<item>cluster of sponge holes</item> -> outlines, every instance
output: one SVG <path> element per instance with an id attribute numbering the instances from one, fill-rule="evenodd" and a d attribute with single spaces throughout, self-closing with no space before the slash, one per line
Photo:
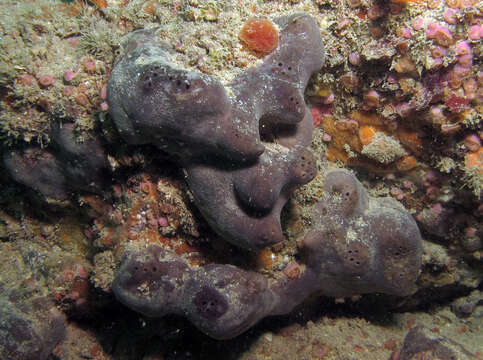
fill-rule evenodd
<path id="1" fill-rule="evenodd" d="M 409 252 L 409 249 L 406 247 L 402 245 L 400 245 L 391 251 L 392 254 L 391 255 L 396 258 L 402 258 L 406 257 Z"/>
<path id="2" fill-rule="evenodd" d="M 367 270 L 369 258 L 367 257 L 369 256 L 367 248 L 365 245 L 357 241 L 347 245 L 344 256 L 345 257 L 344 262 L 347 266 L 347 270 L 353 274 L 351 275 L 360 275 Z"/>
<path id="3" fill-rule="evenodd" d="M 354 249 L 354 250 L 349 249 L 347 252 L 347 257 L 350 262 L 358 266 L 362 265 L 361 264 L 360 260 L 358 259 L 359 255 L 359 251 L 358 249 Z"/>
<path id="4" fill-rule="evenodd" d="M 343 186 L 333 185 L 331 189 L 331 192 L 335 194 L 340 194 L 344 199 L 346 201 L 350 200 L 351 194 L 352 194 L 349 190 L 345 190 Z"/>
<path id="5" fill-rule="evenodd" d="M 159 278 L 162 274 L 161 273 L 161 268 L 160 270 L 154 260 L 144 263 L 138 263 L 133 266 L 134 274 L 134 278 L 139 282 L 143 280 L 147 281 L 152 282 Z"/>
<path id="6" fill-rule="evenodd" d="M 306 155 L 302 154 L 300 158 L 300 167 L 302 171 L 301 171 L 300 175 L 302 179 L 300 180 L 304 181 L 309 180 L 313 178 L 315 174 L 314 164 L 313 159 Z"/>
<path id="7" fill-rule="evenodd" d="M 274 85 L 279 89 L 274 89 L 274 93 L 277 99 L 276 100 L 279 104 L 279 108 L 277 111 L 286 119 L 283 119 L 282 123 L 286 123 L 292 125 L 299 123 L 303 120 L 306 113 L 306 108 L 305 103 L 298 90 L 293 88 L 287 89 L 283 88 L 287 86 L 286 81 L 278 80 L 278 84 Z"/>
<path id="8" fill-rule="evenodd" d="M 191 88 L 191 84 L 189 80 L 185 79 L 181 80 L 182 79 L 177 78 L 175 84 L 176 87 L 175 92 L 180 92 L 187 91 Z M 171 76 L 169 78 L 170 81 L 173 81 L 175 77 Z"/>
<path id="9" fill-rule="evenodd" d="M 290 102 L 295 103 L 295 105 L 299 105 L 299 101 L 294 97 L 292 95 L 289 99 Z"/>
<path id="10" fill-rule="evenodd" d="M 300 101 L 300 97 L 295 94 L 294 95 L 290 95 L 288 98 L 288 106 L 287 110 L 296 114 L 297 114 L 298 120 L 300 121 L 302 120 L 305 113 L 304 108 L 305 110 L 305 103 L 301 104 L 303 105 L 301 107 Z"/>
<path id="11" fill-rule="evenodd" d="M 279 73 L 283 75 L 293 75 L 295 72 L 293 70 L 292 66 L 287 66 L 286 68 L 282 62 L 280 62 L 277 64 L 278 66 L 272 68 L 274 72 Z"/>
<path id="12" fill-rule="evenodd" d="M 384 256 L 390 259 L 395 259 L 393 260 L 389 260 L 390 263 L 394 265 L 393 269 L 396 270 L 394 274 L 402 280 L 408 276 L 408 269 L 405 263 L 404 259 L 408 258 L 409 252 L 410 254 L 410 250 L 407 246 L 401 245 L 395 245 L 390 247 L 385 251 L 386 255 Z M 398 263 L 398 260 L 402 260 L 402 261 Z"/>
<path id="13" fill-rule="evenodd" d="M 214 320 L 222 316 L 228 309 L 228 304 L 224 297 L 217 291 L 205 285 L 196 295 L 194 298 L 194 303 L 199 314 L 203 317 L 209 320 Z"/>
<path id="14" fill-rule="evenodd" d="M 340 206 L 340 210 L 344 214 L 348 215 L 353 212 L 357 205 L 358 197 L 357 191 L 353 186 L 346 184 L 335 184 L 330 187 L 330 194 L 339 194 L 341 198 Z M 341 179 L 344 180 L 346 179 Z"/>
<path id="15" fill-rule="evenodd" d="M 175 91 L 179 92 L 189 90 L 192 84 L 186 79 L 183 80 L 178 77 L 171 75 L 166 77 L 167 69 L 158 65 L 154 65 L 145 70 L 141 77 L 141 86 L 145 92 L 151 92 L 161 80 L 166 80 L 170 82 L 173 82 L 176 87 Z"/>
<path id="16" fill-rule="evenodd" d="M 152 266 L 150 270 L 147 266 L 143 266 L 142 269 L 143 272 L 144 270 L 144 273 L 148 273 L 148 271 L 150 271 L 154 273 L 158 272 L 157 271 L 157 267 L 156 266 Z M 137 271 L 140 269 L 138 268 L 140 267 L 136 266 L 133 268 Z"/>
<path id="17" fill-rule="evenodd" d="M 141 85 L 142 89 L 146 92 L 148 92 L 152 91 L 159 81 L 161 80 L 162 76 L 166 74 L 166 69 L 158 65 L 154 65 L 146 69 L 143 73 L 141 77 Z"/>
<path id="18" fill-rule="evenodd" d="M 131 278 L 133 281 L 130 286 L 135 285 L 136 289 L 141 284 L 147 284 L 150 291 L 157 291 L 161 288 L 164 293 L 170 293 L 175 290 L 175 285 L 172 284 L 173 277 L 169 275 L 169 267 L 175 266 L 168 263 L 162 263 L 155 259 L 144 262 L 136 262 L 131 268 Z"/>

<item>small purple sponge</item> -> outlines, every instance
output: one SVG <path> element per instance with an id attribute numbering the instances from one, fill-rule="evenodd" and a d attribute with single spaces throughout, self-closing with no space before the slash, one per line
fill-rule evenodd
<path id="1" fill-rule="evenodd" d="M 369 292 L 381 292 L 399 295 L 405 295 L 409 293 L 419 273 L 421 262 L 421 235 L 413 218 L 397 201 L 390 198 L 371 198 L 354 175 L 346 171 L 336 171 L 328 173 L 324 188 L 324 197 L 315 207 L 314 216 L 315 227 L 303 238 L 307 264 L 319 277 L 323 292 L 328 295 L 339 297 Z"/>
<path id="2" fill-rule="evenodd" d="M 23 151 L 10 151 L 3 154 L 3 162 L 8 172 L 14 180 L 36 191 L 48 199 L 67 200 L 72 191 L 99 193 L 108 176 L 108 165 L 107 156 L 101 142 L 98 138 L 91 137 L 82 142 L 77 142 L 72 122 L 54 128 L 52 132 L 52 145 L 48 151 L 33 147 L 28 148 Z"/>

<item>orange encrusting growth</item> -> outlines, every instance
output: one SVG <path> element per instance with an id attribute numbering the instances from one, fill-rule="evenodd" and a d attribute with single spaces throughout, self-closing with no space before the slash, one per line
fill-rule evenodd
<path id="1" fill-rule="evenodd" d="M 108 6 L 107 1 L 108 0 L 90 0 L 95 6 L 102 9 L 107 7 Z"/>
<path id="2" fill-rule="evenodd" d="M 465 166 L 468 168 L 475 168 L 477 169 L 479 173 L 483 173 L 483 147 L 480 147 L 478 151 L 474 152 L 467 153 L 465 157 Z"/>
<path id="3" fill-rule="evenodd" d="M 336 126 L 337 122 L 333 116 L 327 115 L 322 117 L 322 127 L 324 131 L 332 136 L 328 151 L 328 159 L 331 161 L 340 160 L 346 163 L 358 162 L 361 159 L 349 159 L 345 149 L 345 145 L 348 144 L 355 152 L 360 153 L 364 144 L 362 142 L 357 130 L 355 134 L 349 129 L 345 132 Z M 382 122 L 380 118 L 377 114 L 355 111 L 349 115 L 349 119 L 359 122 L 359 134 L 362 128 L 362 132 L 368 135 L 368 144 L 372 138 L 371 139 L 370 134 L 372 128 L 375 132 L 382 130 Z"/>
<path id="4" fill-rule="evenodd" d="M 331 135 L 332 139 L 329 144 L 327 155 L 328 161 L 333 161 L 340 160 L 346 163 L 348 162 L 348 156 L 343 146 L 347 143 L 352 148 L 357 150 L 355 151 L 360 151 L 362 148 L 360 144 L 359 138 L 350 131 L 345 131 L 339 130 L 336 126 L 336 119 L 330 115 L 326 115 L 322 117 L 322 122 L 321 120 L 323 131 L 330 135 Z"/>
<path id="5" fill-rule="evenodd" d="M 422 153 L 423 145 L 422 141 L 419 137 L 417 133 L 412 131 L 407 131 L 403 129 L 399 129 L 397 132 L 397 137 L 399 141 L 403 144 L 403 146 L 407 148 L 417 155 L 419 155 Z"/>
<path id="6" fill-rule="evenodd" d="M 419 165 L 416 157 L 422 153 L 422 141 L 418 136 L 417 132 L 402 128 L 395 131 L 390 131 L 385 128 L 382 117 L 374 112 L 355 111 L 349 114 L 348 120 L 356 122 L 360 127 L 354 131 L 352 128 L 345 129 L 337 126 L 338 122 L 335 117 L 328 114 L 324 114 L 320 116 L 320 121 L 323 131 L 332 137 L 328 145 L 327 157 L 329 161 L 334 161 L 339 160 L 351 166 L 355 166 L 362 167 L 371 171 L 379 173 L 385 173 L 393 171 L 410 171 Z M 359 156 L 364 147 L 370 144 L 378 132 L 387 135 L 391 135 L 397 138 L 400 142 L 412 155 L 403 156 L 392 164 L 380 164 L 363 156 Z M 347 149 L 347 145 L 349 147 L 356 156 L 349 156 Z"/>
<path id="7" fill-rule="evenodd" d="M 143 8 L 143 11 L 147 14 L 153 16 L 155 15 L 156 11 L 156 7 L 153 2 L 149 1 L 151 2 L 146 2 Z"/>
<path id="8" fill-rule="evenodd" d="M 356 120 L 360 125 L 361 126 L 366 125 L 370 125 L 375 127 L 378 131 L 382 128 L 383 124 L 383 120 L 381 116 L 380 117 L 377 113 L 371 112 L 359 111 L 355 111 L 351 113 L 350 112 L 349 118 Z"/>
<path id="9" fill-rule="evenodd" d="M 271 268 L 274 262 L 275 257 L 271 249 L 267 248 L 263 249 L 256 254 L 255 258 L 255 262 L 258 269 L 266 269 Z"/>
<path id="10" fill-rule="evenodd" d="M 363 146 L 364 145 L 368 145 L 373 139 L 376 132 L 376 128 L 372 126 L 366 125 L 363 126 L 359 128 L 359 138 Z"/>
<path id="11" fill-rule="evenodd" d="M 408 171 L 412 169 L 417 165 L 417 158 L 411 155 L 406 155 L 408 156 L 403 156 L 397 161 L 396 166 L 399 171 Z"/>
<path id="12" fill-rule="evenodd" d="M 242 28 L 239 34 L 239 38 L 245 43 L 250 50 L 256 51 L 265 54 L 272 52 L 278 46 L 278 30 L 272 21 L 265 19 L 249 19 Z"/>

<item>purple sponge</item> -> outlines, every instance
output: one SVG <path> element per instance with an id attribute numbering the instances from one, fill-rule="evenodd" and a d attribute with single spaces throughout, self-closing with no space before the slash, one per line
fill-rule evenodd
<path id="1" fill-rule="evenodd" d="M 421 262 L 421 237 L 415 222 L 399 203 L 391 199 L 370 197 L 357 179 L 348 171 L 334 171 L 327 174 L 322 201 L 314 207 L 313 217 L 314 227 L 304 236 L 298 274 L 290 277 L 283 272 L 275 272 L 269 279 L 258 273 L 242 270 L 231 265 L 212 264 L 200 267 L 192 267 L 178 255 L 155 245 L 128 250 L 127 255 L 116 275 L 112 290 L 118 299 L 130 308 L 150 316 L 158 317 L 173 313 L 185 316 L 201 330 L 214 338 L 223 339 L 235 337 L 252 326 L 263 317 L 288 313 L 310 295 L 316 293 L 336 297 L 344 297 L 373 292 L 380 292 L 397 295 L 408 295 L 419 273 Z"/>
<path id="2" fill-rule="evenodd" d="M 305 104 L 303 94 L 311 75 L 322 67 L 324 60 L 322 41 L 316 21 L 306 14 L 294 14 L 274 19 L 281 31 L 279 45 L 259 66 L 246 70 L 225 87 L 214 77 L 179 69 L 171 60 L 170 50 L 159 41 L 155 31 L 137 31 L 130 35 L 124 47 L 125 54 L 113 69 L 108 86 L 108 97 L 110 112 L 121 135 L 131 144 L 152 144 L 177 157 L 185 169 L 188 182 L 197 206 L 215 231 L 235 245 L 250 249 L 258 249 L 282 241 L 282 232 L 280 224 L 280 212 L 292 191 L 297 187 L 310 181 L 316 175 L 316 166 L 312 155 L 306 148 L 311 142 L 313 122 L 310 112 Z"/>
<path id="3" fill-rule="evenodd" d="M 308 266 L 317 273 L 324 293 L 328 295 L 339 297 L 369 292 L 381 292 L 399 295 L 405 295 L 409 293 L 419 273 L 421 262 L 421 236 L 414 220 L 404 207 L 391 198 L 371 198 L 354 175 L 346 171 L 333 171 L 328 174 L 325 182 L 323 199 L 315 206 L 314 217 L 315 227 L 304 237 L 304 249 Z"/>

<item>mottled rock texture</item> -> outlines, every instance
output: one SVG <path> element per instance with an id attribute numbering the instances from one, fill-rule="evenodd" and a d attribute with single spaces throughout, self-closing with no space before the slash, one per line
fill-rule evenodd
<path id="1" fill-rule="evenodd" d="M 479 290 L 475 290 L 465 298 L 459 298 L 452 302 L 451 306 L 451 310 L 459 317 L 465 318 L 471 315 L 475 315 L 477 317 L 482 316 L 483 312 L 481 305 L 483 305 L 483 292 Z"/>
<path id="2" fill-rule="evenodd" d="M 54 347 L 62 341 L 65 335 L 66 322 L 64 317 L 47 297 L 40 295 L 41 291 L 35 284 L 35 280 L 25 281 L 19 288 L 14 288 L 6 284 L 0 283 L 0 358 L 5 359 L 28 360 L 44 360 L 48 358 Z"/>
<path id="3" fill-rule="evenodd" d="M 312 73 L 320 69 L 324 60 L 322 43 L 317 24 L 309 15 L 295 14 L 274 20 L 281 30 L 279 45 L 261 64 L 242 73 L 225 87 L 214 77 L 178 69 L 171 60 L 169 52 L 157 38 L 155 31 L 137 31 L 127 39 L 124 47 L 125 55 L 114 68 L 108 86 L 110 112 L 121 134 L 127 142 L 134 144 L 150 143 L 178 157 L 187 174 L 187 180 L 194 196 L 196 204 L 212 227 L 228 241 L 240 247 L 256 249 L 282 241 L 282 232 L 280 224 L 280 211 L 294 188 L 311 180 L 316 174 L 314 157 L 306 148 L 311 142 L 313 121 L 302 95 Z"/>
<path id="4" fill-rule="evenodd" d="M 400 352 L 399 360 L 414 360 L 423 359 L 434 360 L 473 359 L 477 358 L 475 355 L 465 349 L 464 347 L 448 338 L 432 333 L 431 330 L 423 326 L 417 326 L 409 331 L 404 340 L 403 346 Z"/>

